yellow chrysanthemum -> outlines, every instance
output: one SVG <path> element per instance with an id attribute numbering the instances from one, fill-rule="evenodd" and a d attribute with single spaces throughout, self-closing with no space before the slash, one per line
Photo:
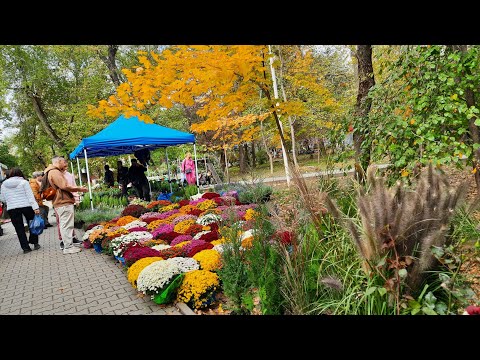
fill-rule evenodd
<path id="1" fill-rule="evenodd" d="M 193 256 L 193 259 L 197 260 L 199 262 L 201 269 L 205 270 L 214 271 L 218 270 L 221 266 L 222 265 L 221 260 L 221 255 L 215 250 L 210 249 L 206 249 L 199 252 Z"/>
<path id="2" fill-rule="evenodd" d="M 185 214 L 195 209 L 198 209 L 194 206 L 189 204 L 184 206 L 179 209 L 180 213 Z"/>
<path id="3" fill-rule="evenodd" d="M 179 243 L 173 246 L 178 248 L 182 248 L 186 245 L 191 242 L 189 239 L 188 241 L 184 241 Z"/>
<path id="4" fill-rule="evenodd" d="M 195 220 L 191 219 L 183 221 L 182 221 L 175 225 L 174 230 L 176 232 L 181 234 L 185 234 L 185 233 L 190 226 L 196 223 Z"/>
<path id="5" fill-rule="evenodd" d="M 206 270 L 194 270 L 186 273 L 177 294 L 177 301 L 187 303 L 194 308 L 198 309 L 205 306 L 205 302 L 219 286 L 219 278 L 216 273 Z"/>
<path id="6" fill-rule="evenodd" d="M 202 202 L 201 202 L 196 205 L 197 208 L 203 211 L 217 207 L 217 203 L 215 201 L 211 200 L 206 200 Z"/>
<path id="7" fill-rule="evenodd" d="M 116 222 L 117 226 L 123 226 L 133 221 L 138 220 L 138 218 L 129 215 L 127 216 L 122 217 Z"/>
<path id="8" fill-rule="evenodd" d="M 241 245 L 243 248 L 247 249 L 252 247 L 253 245 L 253 236 L 250 236 L 242 240 Z"/>
<path id="9" fill-rule="evenodd" d="M 255 210 L 251 209 L 247 209 L 245 215 L 245 220 L 253 220 L 256 216 L 257 218 L 258 214 Z"/>

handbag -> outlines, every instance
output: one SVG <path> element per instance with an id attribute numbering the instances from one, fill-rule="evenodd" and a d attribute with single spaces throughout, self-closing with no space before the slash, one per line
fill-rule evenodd
<path id="1" fill-rule="evenodd" d="M 54 199 L 56 194 L 56 190 L 52 187 L 51 186 L 49 187 L 43 191 L 42 192 L 41 197 L 42 195 L 42 198 L 48 201 L 50 201 Z"/>
<path id="2" fill-rule="evenodd" d="M 185 172 L 187 174 L 191 173 L 192 171 L 192 169 L 188 168 L 190 169 L 186 169 Z"/>
<path id="3" fill-rule="evenodd" d="M 35 235 L 40 235 L 43 231 L 45 226 L 43 218 L 39 214 L 35 214 L 34 218 L 29 223 L 29 228 L 31 233 Z"/>

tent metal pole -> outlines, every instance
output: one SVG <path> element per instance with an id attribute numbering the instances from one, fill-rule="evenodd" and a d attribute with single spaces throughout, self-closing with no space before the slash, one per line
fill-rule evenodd
<path id="1" fill-rule="evenodd" d="M 79 178 L 80 186 L 84 186 L 82 184 L 82 178 L 80 166 L 79 162 L 79 158 L 77 156 L 76 161 L 77 159 L 77 163 Z"/>
<path id="2" fill-rule="evenodd" d="M 197 189 L 197 194 L 199 194 L 200 193 L 199 184 L 198 172 L 197 159 L 196 145 L 194 142 L 194 147 L 195 165 L 195 169 Z"/>
<path id="3" fill-rule="evenodd" d="M 73 162 L 70 162 L 71 167 L 72 175 L 75 176 L 74 173 Z"/>
<path id="4" fill-rule="evenodd" d="M 170 171 L 168 155 L 167 148 L 166 146 L 165 149 L 166 158 L 167 166 L 168 176 L 170 188 L 170 193 L 173 193 L 171 182 L 171 178 Z"/>
<path id="5" fill-rule="evenodd" d="M 91 187 L 89 172 L 88 161 L 86 149 L 84 147 L 84 154 L 86 163 L 87 179 L 88 186 L 89 190 L 90 200 L 91 209 L 93 210 L 94 209 L 93 204 L 92 192 Z"/>
<path id="6" fill-rule="evenodd" d="M 150 181 L 147 176 L 147 180 L 149 187 L 149 191 L 151 202 L 152 200 L 152 194 Z M 149 175 L 149 171 L 148 162 L 146 166 L 147 171 L 147 175 Z"/>

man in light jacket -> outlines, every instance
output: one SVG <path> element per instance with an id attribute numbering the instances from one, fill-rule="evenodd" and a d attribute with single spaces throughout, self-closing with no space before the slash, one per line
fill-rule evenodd
<path id="1" fill-rule="evenodd" d="M 24 254 L 28 253 L 32 251 L 30 247 L 29 243 L 34 245 L 34 250 L 37 250 L 41 247 L 38 242 L 38 236 L 30 232 L 28 241 L 27 238 L 23 221 L 23 215 L 29 221 L 33 220 L 35 214 L 40 214 L 38 203 L 35 199 L 31 188 L 28 182 L 19 168 L 11 168 L 7 175 L 7 179 L 1 184 L 0 201 L 6 204 L 8 213 L 15 229 L 22 249 Z"/>
<path id="2" fill-rule="evenodd" d="M 74 208 L 75 198 L 72 192 L 86 192 L 89 190 L 84 187 L 78 187 L 69 185 L 62 172 L 67 169 L 68 164 L 64 157 L 56 155 L 52 159 L 52 164 L 45 169 L 45 173 L 51 186 L 56 189 L 56 194 L 52 202 L 54 208 L 58 214 L 59 218 L 61 235 L 64 245 L 63 254 L 73 254 L 81 251 L 81 248 L 73 246 L 74 218 Z"/>

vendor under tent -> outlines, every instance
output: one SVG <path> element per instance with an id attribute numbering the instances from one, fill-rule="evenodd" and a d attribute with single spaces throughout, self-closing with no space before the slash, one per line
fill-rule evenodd
<path id="1" fill-rule="evenodd" d="M 88 157 L 102 157 L 115 156 L 125 154 L 133 154 L 136 150 L 145 149 L 153 150 L 159 148 L 184 144 L 194 144 L 195 167 L 197 188 L 199 187 L 197 160 L 195 137 L 193 134 L 183 132 L 155 124 L 148 124 L 141 120 L 136 116 L 128 118 L 122 115 L 104 129 L 92 136 L 83 139 L 77 147 L 70 154 L 70 160 L 77 159 L 77 165 L 79 169 L 78 157 L 84 156 L 86 163 L 87 179 L 89 190 L 91 207 L 93 211 L 93 203 L 88 163 Z M 170 170 L 168 164 L 168 155 L 166 151 L 169 179 L 170 181 Z"/>

